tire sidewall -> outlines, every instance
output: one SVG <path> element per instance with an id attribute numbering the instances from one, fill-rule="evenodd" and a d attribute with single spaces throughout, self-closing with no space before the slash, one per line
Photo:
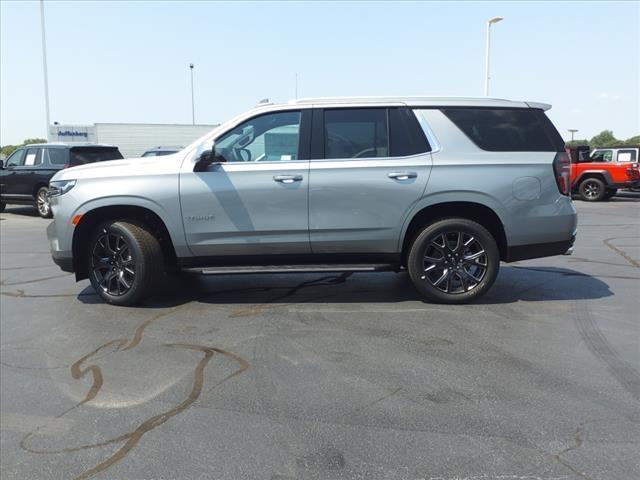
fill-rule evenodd
<path id="1" fill-rule="evenodd" d="M 131 305 L 137 303 L 146 295 L 148 286 L 152 280 L 149 266 L 146 261 L 146 256 L 141 247 L 138 241 L 126 227 L 125 223 L 117 222 L 107 222 L 101 225 L 94 233 L 91 237 L 87 254 L 87 262 L 89 273 L 89 279 L 96 292 L 105 302 L 115 305 Z M 109 294 L 103 290 L 93 272 L 92 265 L 92 257 L 94 248 L 98 238 L 106 233 L 116 233 L 123 236 L 129 247 L 135 263 L 135 277 L 132 286 L 128 292 L 119 296 L 114 296 Z"/>
<path id="2" fill-rule="evenodd" d="M 438 220 L 426 227 L 418 234 L 412 244 L 407 261 L 407 267 L 412 281 L 419 292 L 430 300 L 435 302 L 452 304 L 467 303 L 483 295 L 493 284 L 499 271 L 500 263 L 500 254 L 494 238 L 486 229 L 479 224 L 469 220 L 457 218 Z M 487 271 L 482 281 L 469 292 L 454 294 L 445 293 L 421 278 L 424 272 L 423 260 L 426 249 L 433 239 L 444 232 L 456 230 L 472 235 L 478 239 L 484 248 L 488 262 Z"/>
<path id="3" fill-rule="evenodd" d="M 47 213 L 43 215 L 40 210 L 38 206 L 38 199 L 40 195 L 40 194 L 43 190 L 48 193 L 48 187 L 40 187 L 37 192 L 36 195 L 36 208 L 40 217 L 45 219 L 52 218 L 52 212 L 50 202 L 47 202 L 48 208 Z"/>
<path id="4" fill-rule="evenodd" d="M 583 200 L 588 201 L 597 202 L 595 201 L 600 201 L 604 198 L 605 194 L 605 184 L 600 180 L 596 178 L 589 178 L 580 183 L 579 192 Z M 585 193 L 585 187 L 590 183 L 596 184 L 600 190 L 598 196 L 594 197 L 588 197 Z"/>

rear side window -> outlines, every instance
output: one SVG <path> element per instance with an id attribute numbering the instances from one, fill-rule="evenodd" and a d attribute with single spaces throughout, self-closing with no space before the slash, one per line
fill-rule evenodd
<path id="1" fill-rule="evenodd" d="M 42 161 L 42 148 L 27 148 L 24 162 L 24 166 L 32 166 L 39 165 Z"/>
<path id="2" fill-rule="evenodd" d="M 62 148 L 48 148 L 47 151 L 50 164 L 57 165 L 64 165 L 68 163 L 68 154 L 66 149 Z"/>
<path id="3" fill-rule="evenodd" d="M 564 141 L 542 110 L 534 109 L 466 108 L 446 108 L 441 111 L 481 149 L 491 151 L 564 151 Z"/>
<path id="4" fill-rule="evenodd" d="M 402 107 L 396 108 L 389 108 L 389 136 L 391 157 L 396 157 L 414 155 L 431 151 L 430 146 L 414 114 L 410 109 Z"/>
<path id="5" fill-rule="evenodd" d="M 620 162 L 636 162 L 637 160 L 637 154 L 636 150 L 632 149 L 628 149 L 624 150 L 619 150 L 617 154 L 617 161 Z"/>
<path id="6" fill-rule="evenodd" d="M 348 159 L 389 157 L 389 147 L 387 121 L 387 108 L 362 108 L 360 109 L 329 109 L 324 111 L 324 121 L 325 159 Z"/>
<path id="7" fill-rule="evenodd" d="M 75 147 L 70 150 L 71 154 L 71 165 L 80 165 L 84 164 L 117 159 L 122 159 L 123 157 L 117 148 L 84 147 Z"/>

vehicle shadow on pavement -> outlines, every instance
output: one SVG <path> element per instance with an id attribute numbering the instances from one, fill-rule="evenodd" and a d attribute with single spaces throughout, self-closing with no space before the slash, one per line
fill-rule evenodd
<path id="1" fill-rule="evenodd" d="M 27 206 L 17 206 L 7 205 L 5 209 L 4 214 L 11 214 L 23 216 L 34 217 L 39 217 L 38 212 L 35 207 Z"/>
<path id="2" fill-rule="evenodd" d="M 251 305 L 308 303 L 313 304 L 425 302 L 414 288 L 407 273 L 346 273 L 326 274 L 240 275 L 220 275 L 204 277 L 185 274 L 173 279 L 161 293 L 142 304 L 140 308 L 151 308 L 174 307 L 193 302 L 218 305 Z M 522 301 L 553 301 L 597 299 L 614 295 L 607 283 L 600 279 L 572 269 L 555 267 L 510 265 L 502 266 L 498 278 L 488 293 L 475 303 L 482 304 L 504 304 Z M 103 302 L 88 286 L 77 296 L 81 302 L 90 304 Z"/>

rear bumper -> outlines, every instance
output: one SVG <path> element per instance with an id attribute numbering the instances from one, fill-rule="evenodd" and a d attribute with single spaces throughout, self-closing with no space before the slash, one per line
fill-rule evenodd
<path id="1" fill-rule="evenodd" d="M 638 180 L 629 181 L 618 183 L 614 183 L 606 186 L 609 188 L 617 188 L 621 189 L 630 188 L 640 188 L 640 179 Z"/>
<path id="2" fill-rule="evenodd" d="M 533 244 L 513 246 L 507 248 L 506 262 L 513 262 L 521 260 L 568 254 L 569 256 L 573 251 L 573 247 L 576 238 L 576 234 L 573 234 L 570 240 L 564 241 L 548 243 Z"/>

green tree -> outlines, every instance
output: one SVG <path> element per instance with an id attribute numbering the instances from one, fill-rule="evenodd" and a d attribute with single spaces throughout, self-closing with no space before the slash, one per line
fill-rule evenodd
<path id="1" fill-rule="evenodd" d="M 566 142 L 566 147 L 588 146 L 589 146 L 589 141 L 586 139 L 579 139 L 575 140 Z"/>
<path id="2" fill-rule="evenodd" d="M 20 146 L 25 145 L 39 143 L 46 143 L 47 141 L 46 139 L 36 138 L 29 138 L 24 140 L 21 144 L 17 145 L 6 145 L 1 147 L 0 152 L 3 156 L 7 157 Z"/>
<path id="3" fill-rule="evenodd" d="M 616 139 L 611 130 L 604 130 L 595 136 L 590 140 L 589 145 L 593 148 L 614 147 L 621 144 L 620 140 Z"/>
<path id="4" fill-rule="evenodd" d="M 636 135 L 625 140 L 624 143 L 624 144 L 629 145 L 640 145 L 640 135 Z"/>
<path id="5" fill-rule="evenodd" d="M 22 145 L 34 144 L 41 143 L 47 143 L 47 141 L 46 139 L 36 138 L 26 138 L 22 143 Z"/>

